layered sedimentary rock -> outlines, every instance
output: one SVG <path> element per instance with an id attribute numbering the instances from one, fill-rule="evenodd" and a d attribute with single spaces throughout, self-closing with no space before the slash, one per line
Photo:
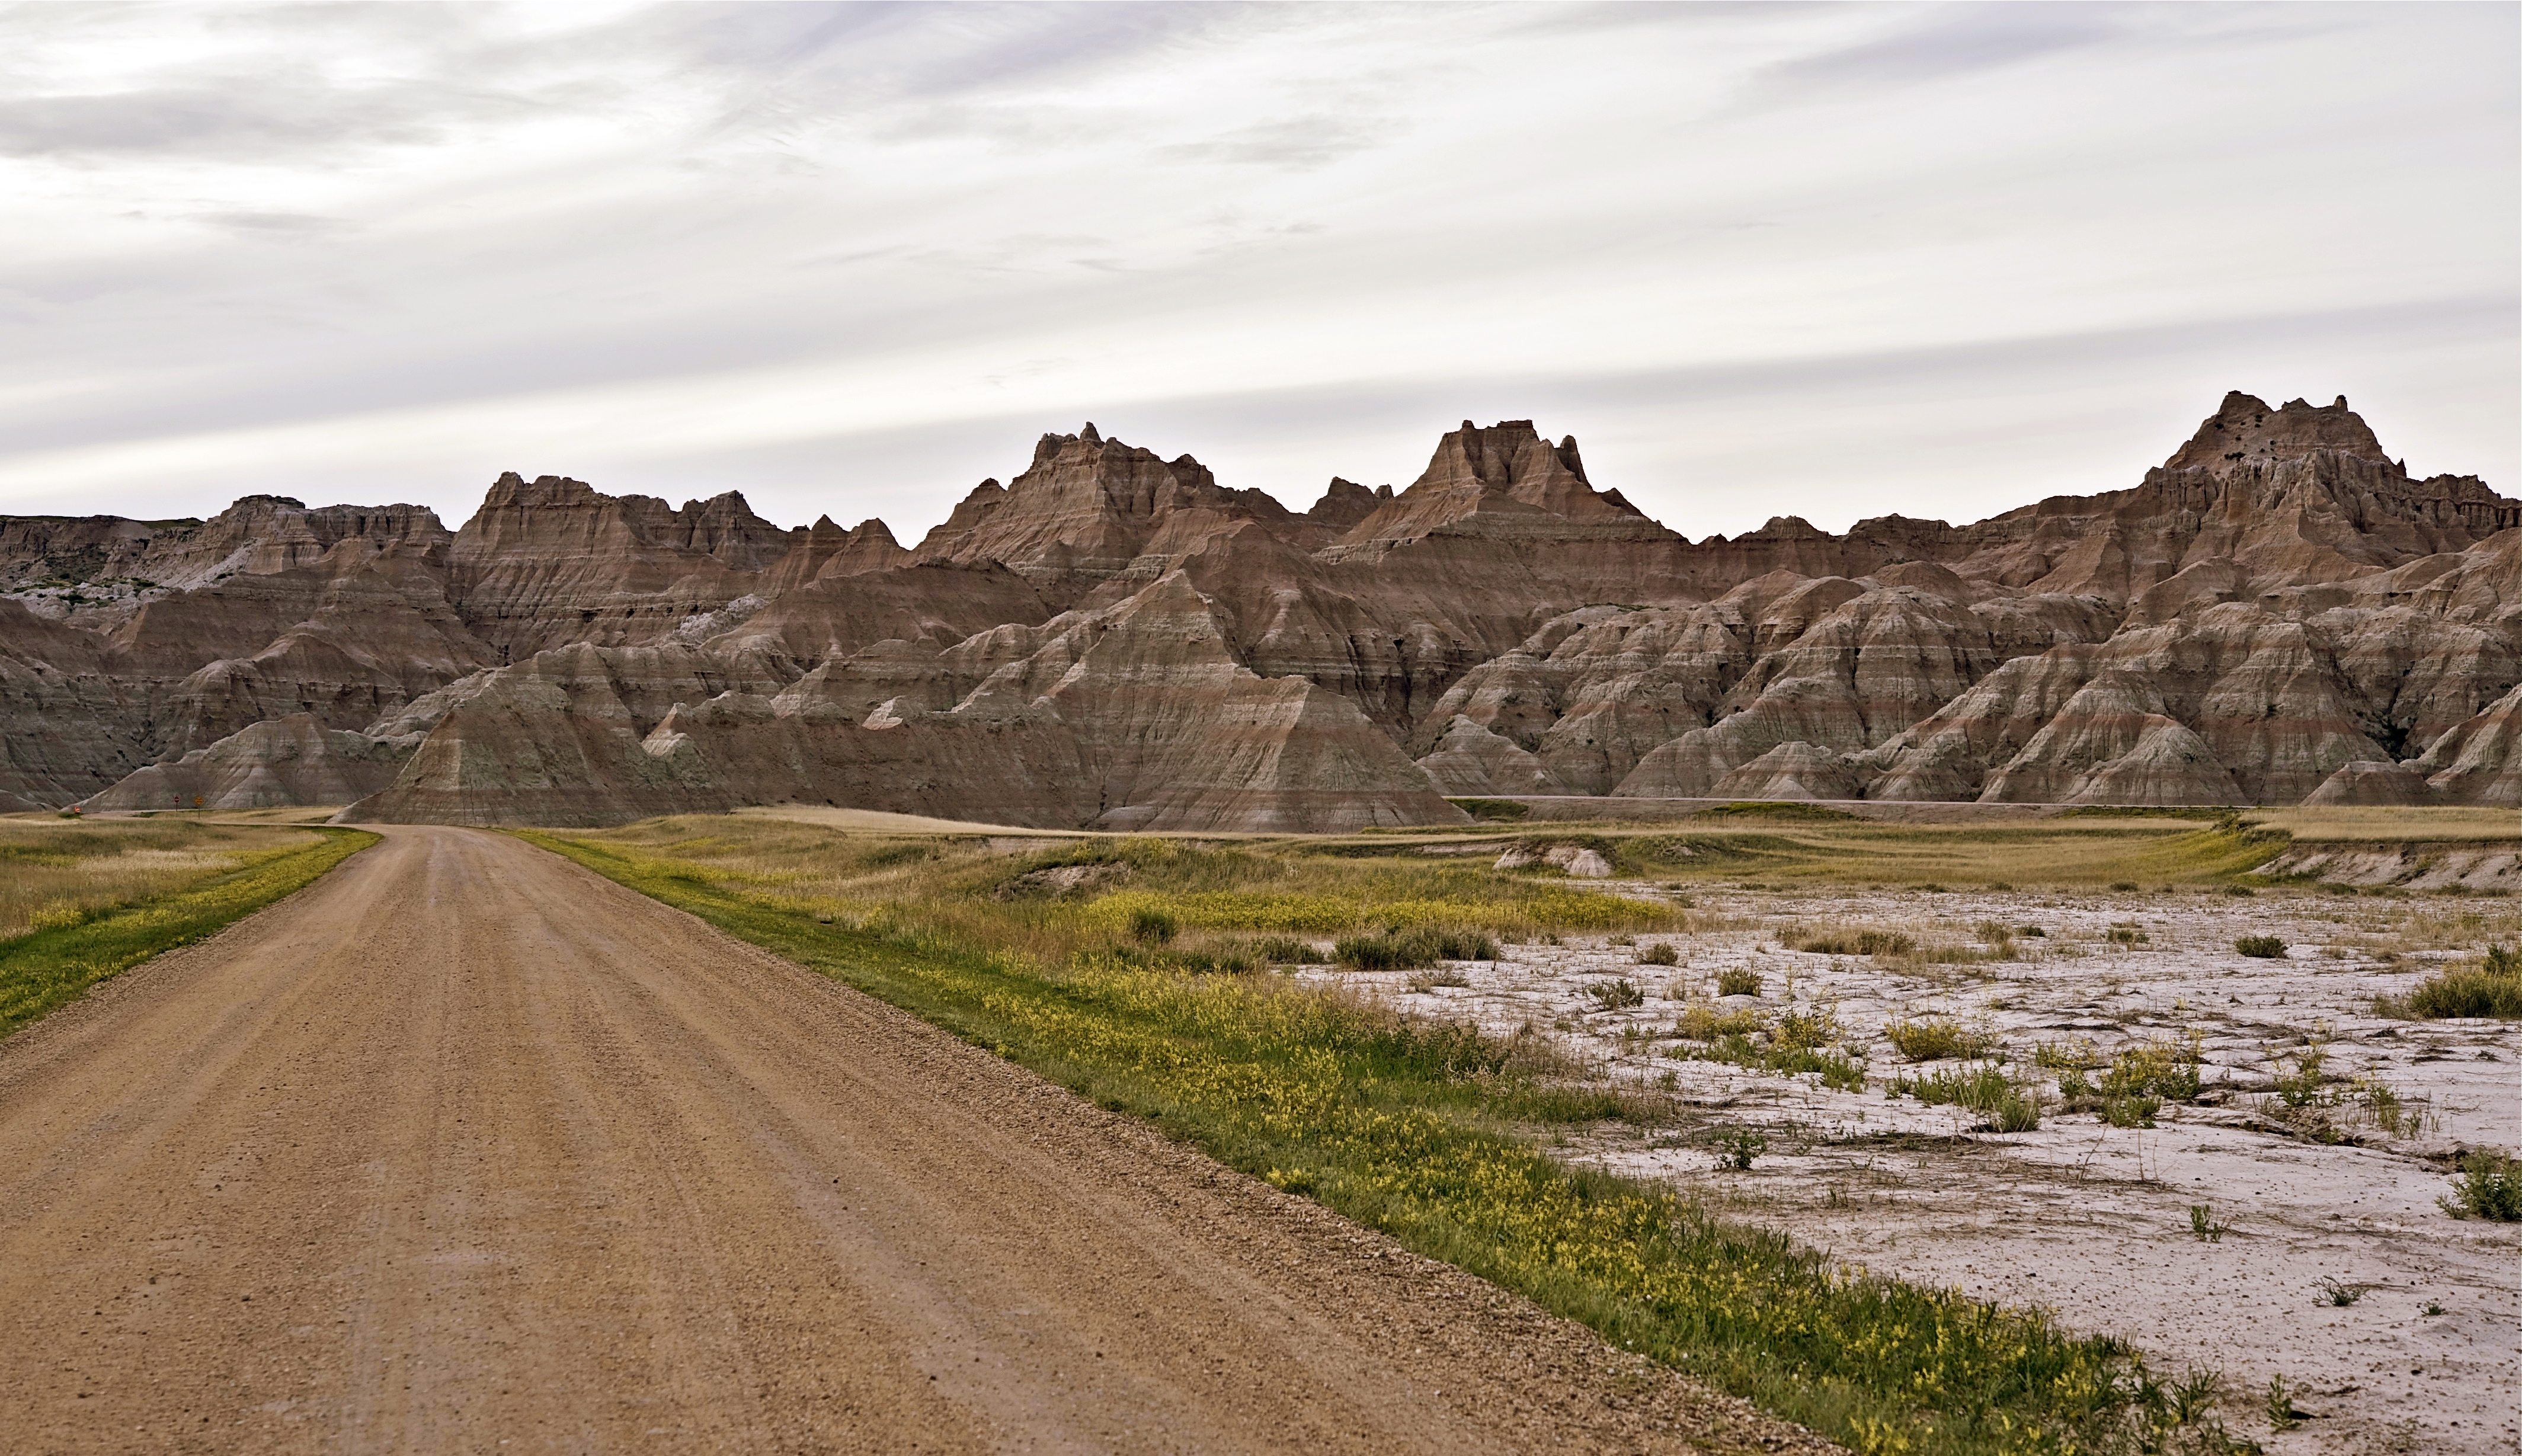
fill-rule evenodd
<path id="1" fill-rule="evenodd" d="M 351 802 L 381 791 L 392 783 L 415 745 L 409 740 L 397 742 L 326 728 L 311 714 L 303 713 L 257 723 L 182 758 L 142 768 L 85 802 L 87 810 L 145 810 L 195 808 L 225 810 Z"/>
<path id="2" fill-rule="evenodd" d="M 1591 481 L 1577 445 L 1517 420 L 1446 433 L 1420 478 L 1398 491 L 1338 479 L 1305 511 L 1094 430 L 1044 436 L 1022 473 L 983 484 L 912 547 L 879 521 L 779 529 L 730 493 L 678 506 L 557 477 L 503 476 L 458 531 L 414 506 L 324 506 L 254 495 L 208 522 L 0 517 L 0 805 L 129 804 L 364 797 L 358 817 L 580 822 L 793 798 L 1047 826 L 1325 829 L 1453 820 L 1443 793 L 2168 803 L 2522 803 L 2522 506 L 2469 477 L 2410 478 L 2349 408 L 2233 397 L 2130 490 L 2048 500 L 1961 527 L 1889 514 L 1835 535 L 1788 515 L 1745 536 L 1690 541 Z"/>

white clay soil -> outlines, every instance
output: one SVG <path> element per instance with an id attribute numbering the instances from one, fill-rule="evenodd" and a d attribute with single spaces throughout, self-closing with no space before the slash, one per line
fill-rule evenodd
<path id="1" fill-rule="evenodd" d="M 2206 1367 L 2226 1378 L 2222 1420 L 2274 1452 L 2514 1452 L 2522 1438 L 2522 1225 L 2454 1218 L 2441 1206 L 2462 1149 L 2522 1150 L 2522 1023 L 2403 1020 L 2374 1014 L 2374 1003 L 2522 930 L 2522 904 L 2504 899 L 2352 896 L 2266 890 L 2248 898 L 2192 890 L 2144 893 L 1709 890 L 1694 888 L 1693 930 L 1618 944 L 1600 936 L 1503 947 L 1499 962 L 1452 963 L 1433 973 L 1307 972 L 1366 988 L 1416 1013 L 1554 1032 L 1598 1078 L 1675 1094 L 1674 1125 L 1606 1134 L 1563 1150 L 1569 1158 L 1676 1183 L 1716 1207 L 1780 1228 L 1848 1263 L 2018 1305 L 2045 1305 L 2072 1329 L 2125 1339 L 2164 1376 Z M 1791 1010 L 1836 1018 L 1830 1049 L 1864 1067 L 1863 1091 L 1707 1058 L 1717 1045 L 1675 1034 L 1693 1005 L 1773 1021 Z M 2127 1046 L 2195 1046 L 2201 1087 L 2195 1102 L 2163 1100 L 2151 1127 L 2117 1126 L 2061 1099 L 2059 1069 L 2085 1042 L 2104 1064 Z M 1995 1133 L 1987 1114 L 1892 1093 L 1893 1080 L 1994 1066 L 2042 1103 L 2037 1131 Z M 1883 1034 L 1887 1023 L 1942 1017 L 1994 1043 L 1982 1059 L 1910 1063 Z M 1873 956 L 1787 951 L 1798 930 L 1885 930 L 1909 937 L 1911 952 Z M 2303 1423 L 2278 1432 L 2265 1416 L 2270 1380 L 2284 1381 Z M 1766 1139 L 1748 1171 L 1729 1167 L 1719 1146 L 1728 1133 Z M 2289 944 L 2281 959 L 2243 957 L 2236 939 L 2273 934 Z M 1758 995 L 1715 995 L 1725 969 L 1756 971 Z M 1639 963 L 1657 941 L 1672 946 L 1680 965 Z M 1647 998 L 1631 1008 L 1606 990 L 1624 979 Z M 1989 955 L 2006 959 L 1938 963 L 1934 954 Z"/>

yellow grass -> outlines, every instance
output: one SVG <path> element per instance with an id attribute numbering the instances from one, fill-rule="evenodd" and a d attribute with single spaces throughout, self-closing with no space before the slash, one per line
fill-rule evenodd
<path id="1" fill-rule="evenodd" d="M 2396 807 L 2298 807 L 2246 811 L 2245 819 L 2287 833 L 2299 842 L 2388 842 L 2522 841 L 2522 811 L 2475 808 Z"/>
<path id="2" fill-rule="evenodd" d="M 257 855 L 321 842 L 313 831 L 283 825 L 242 824 L 172 819 L 67 821 L 52 815 L 0 816 L 0 940 L 77 923 L 105 911 L 175 894 L 236 869 Z"/>

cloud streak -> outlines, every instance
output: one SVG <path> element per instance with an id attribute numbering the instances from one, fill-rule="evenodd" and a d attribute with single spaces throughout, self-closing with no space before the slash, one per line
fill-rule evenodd
<path id="1" fill-rule="evenodd" d="M 1696 533 L 1739 530 L 1774 513 L 1972 515 L 2054 484 L 2127 485 L 2228 388 L 2355 398 L 2395 448 L 2515 489 L 2522 177 L 2510 11 L 2065 8 L 870 6 L 0 11 L 0 507 L 202 513 L 244 492 L 425 499 L 460 519 L 497 468 L 559 471 L 676 497 L 737 486 L 784 521 L 881 514 L 916 533 L 980 477 L 1020 465 L 1033 435 L 1087 419 L 1305 503 L 1331 472 L 1406 482 L 1438 431 L 1469 414 L 1535 417 L 1583 439 L 1595 473 Z"/>

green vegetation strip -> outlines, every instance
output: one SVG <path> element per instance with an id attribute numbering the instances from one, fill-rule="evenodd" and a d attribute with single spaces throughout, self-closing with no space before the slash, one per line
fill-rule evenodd
<path id="1" fill-rule="evenodd" d="M 1081 954 L 1055 972 L 1011 951 L 975 949 L 939 930 L 881 916 L 819 915 L 769 892 L 731 887 L 709 866 L 593 838 L 517 830 L 525 838 L 758 946 L 860 988 L 1113 1108 L 1137 1113 L 1220 1159 L 1590 1325 L 1611 1339 L 1867 1452 L 1959 1453 L 2224 1449 L 2218 1430 L 2174 1427 L 2186 1401 L 2116 1340 L 2071 1336 L 2045 1317 L 1840 1267 L 1779 1235 L 1721 1223 L 1688 1200 L 1644 1184 L 1561 1166 L 1530 1144 L 1532 1128 L 1598 1121 L 1624 1111 L 1613 1093 L 1560 1084 L 1518 1065 L 1519 1045 L 1451 1023 L 1410 1020 L 1364 1002 L 1263 975 L 1197 975 L 1101 953 Z"/>
<path id="2" fill-rule="evenodd" d="M 87 988 L 163 952 L 206 938 L 246 916 L 304 887 L 380 836 L 359 829 L 322 828 L 319 843 L 257 853 L 234 869 L 179 892 L 133 905 L 91 913 L 73 923 L 53 926 L 0 942 L 0 1037 L 12 1033 L 82 994 Z"/>

